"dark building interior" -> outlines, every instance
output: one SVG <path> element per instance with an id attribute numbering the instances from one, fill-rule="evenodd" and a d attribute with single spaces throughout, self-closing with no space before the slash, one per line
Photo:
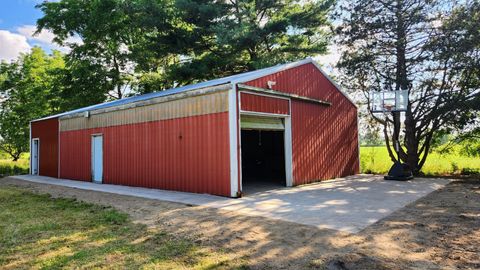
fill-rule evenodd
<path id="1" fill-rule="evenodd" d="M 285 166 L 284 135 L 284 131 L 256 130 L 241 130 L 242 178 L 243 192 L 247 194 L 285 186 L 286 185 Z"/>

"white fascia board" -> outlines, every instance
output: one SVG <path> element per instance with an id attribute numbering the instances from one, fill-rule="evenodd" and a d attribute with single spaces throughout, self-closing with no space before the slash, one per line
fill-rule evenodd
<path id="1" fill-rule="evenodd" d="M 312 63 L 313 59 L 309 58 L 306 58 L 306 59 L 278 66 L 277 68 L 273 67 L 264 71 L 255 72 L 255 73 L 249 76 L 246 76 L 238 79 L 232 80 L 232 84 L 235 84 L 242 83 L 254 80 L 263 77 L 276 73 L 289 69 L 303 65 L 308 63 Z"/>

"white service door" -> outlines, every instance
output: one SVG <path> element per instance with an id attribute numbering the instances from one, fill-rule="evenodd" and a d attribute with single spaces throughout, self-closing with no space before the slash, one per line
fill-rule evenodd
<path id="1" fill-rule="evenodd" d="M 95 182 L 100 183 L 102 182 L 103 174 L 103 136 L 99 135 L 97 135 L 92 137 L 92 180 Z"/>
<path id="2" fill-rule="evenodd" d="M 31 173 L 34 175 L 38 175 L 39 171 L 39 140 L 37 139 L 33 139 L 31 145 L 32 149 L 31 156 L 31 164 L 32 168 Z"/>

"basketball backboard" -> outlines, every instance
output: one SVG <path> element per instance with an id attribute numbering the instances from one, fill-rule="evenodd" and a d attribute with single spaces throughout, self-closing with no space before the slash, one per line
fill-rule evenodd
<path id="1" fill-rule="evenodd" d="M 370 100 L 370 110 L 372 113 L 376 113 L 397 112 L 406 111 L 408 103 L 408 90 L 400 90 L 398 91 L 370 92 L 369 96 Z"/>

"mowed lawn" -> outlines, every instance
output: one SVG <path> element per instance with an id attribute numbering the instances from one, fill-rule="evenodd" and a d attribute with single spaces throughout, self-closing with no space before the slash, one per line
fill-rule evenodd
<path id="1" fill-rule="evenodd" d="M 454 149 L 450 154 L 441 154 L 434 151 L 430 153 L 424 166 L 421 171 L 427 175 L 436 176 L 458 174 L 474 174 L 480 172 L 480 158 L 464 156 L 459 153 L 458 149 Z M 380 146 L 366 147 L 362 146 L 360 149 L 361 161 L 361 169 L 362 173 L 367 173 L 384 174 L 388 172 L 392 164 L 385 146 Z"/>
<path id="2" fill-rule="evenodd" d="M 80 202 L 70 199 L 54 199 L 46 195 L 39 195 L 16 188 L 4 186 L 0 188 L 0 269 L 28 269 L 33 268 L 40 269 L 79 268 L 90 269 L 94 268 L 125 269 L 235 269 L 244 268 L 241 259 L 235 259 L 231 255 L 199 246 L 189 240 L 179 238 L 157 231 L 149 229 L 144 225 L 132 223 L 127 215 L 110 208 Z"/>

